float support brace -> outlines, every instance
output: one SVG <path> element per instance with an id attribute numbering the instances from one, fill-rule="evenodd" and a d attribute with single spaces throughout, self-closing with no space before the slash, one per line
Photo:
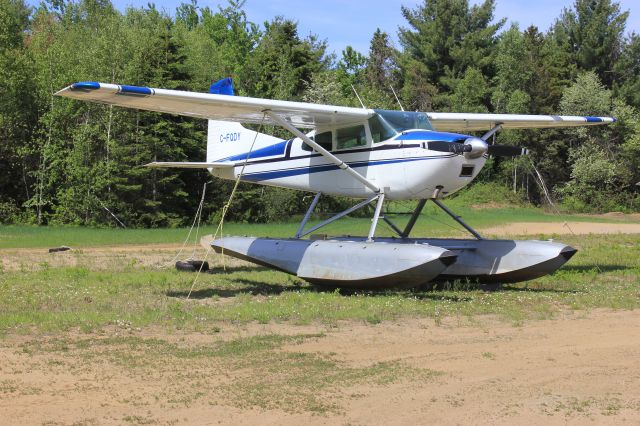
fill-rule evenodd
<path id="1" fill-rule="evenodd" d="M 314 210 L 320 198 L 321 194 L 319 191 L 315 196 L 303 219 L 300 224 L 298 229 L 295 234 L 295 238 L 301 238 L 301 236 L 305 226 Z"/>

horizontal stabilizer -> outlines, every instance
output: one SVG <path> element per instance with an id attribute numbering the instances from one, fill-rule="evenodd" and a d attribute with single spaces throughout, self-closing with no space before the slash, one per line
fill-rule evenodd
<path id="1" fill-rule="evenodd" d="M 145 165 L 145 167 L 154 168 L 180 168 L 197 169 L 220 168 L 230 168 L 234 166 L 234 163 L 228 162 L 153 162 Z"/>

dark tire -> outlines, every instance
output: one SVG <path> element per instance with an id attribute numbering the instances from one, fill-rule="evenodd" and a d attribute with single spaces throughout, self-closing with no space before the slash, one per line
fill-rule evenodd
<path id="1" fill-rule="evenodd" d="M 48 250 L 50 254 L 51 253 L 62 252 L 66 251 L 71 250 L 71 248 L 67 246 L 60 246 L 62 247 L 51 248 Z"/>
<path id="2" fill-rule="evenodd" d="M 175 265 L 175 268 L 179 271 L 191 272 L 195 272 L 197 270 L 194 265 L 188 262 L 184 261 L 177 261 Z"/>
<path id="3" fill-rule="evenodd" d="M 194 266 L 195 270 L 195 271 L 199 271 L 206 272 L 209 270 L 209 265 L 207 261 L 194 260 L 190 260 L 186 262 Z"/>
<path id="4" fill-rule="evenodd" d="M 479 286 L 482 291 L 489 292 L 493 292 L 500 291 L 502 288 L 502 283 L 484 283 L 479 285 Z"/>

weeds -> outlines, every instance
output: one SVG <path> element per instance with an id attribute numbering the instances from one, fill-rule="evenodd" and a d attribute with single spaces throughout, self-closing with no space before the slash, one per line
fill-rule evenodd
<path id="1" fill-rule="evenodd" d="M 260 267 L 243 266 L 201 276 L 189 300 L 185 299 L 194 276 L 170 270 L 156 270 L 139 266 L 117 272 L 92 270 L 82 265 L 74 267 L 48 267 L 45 271 L 4 272 L 0 277 L 0 333 L 37 329 L 52 331 L 79 328 L 87 332 L 105 326 L 115 326 L 123 329 L 144 327 L 153 324 L 179 329 L 202 331 L 214 330 L 225 322 L 243 323 L 255 321 L 261 323 L 285 321 L 302 324 L 317 322 L 332 324 L 344 320 L 356 320 L 374 324 L 404 317 L 431 317 L 438 321 L 447 316 L 471 317 L 475 315 L 493 314 L 517 324 L 530 318 L 541 319 L 550 318 L 564 309 L 583 310 L 595 308 L 634 309 L 640 306 L 640 237 L 628 235 L 569 237 L 562 239 L 580 249 L 577 255 L 555 274 L 528 282 L 504 286 L 498 291 L 485 291 L 475 283 L 464 281 L 443 284 L 436 290 L 368 292 L 318 292 L 302 281 L 283 273 Z"/>

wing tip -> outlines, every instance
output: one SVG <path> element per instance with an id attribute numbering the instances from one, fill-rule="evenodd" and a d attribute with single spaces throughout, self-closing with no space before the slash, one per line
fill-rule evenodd
<path id="1" fill-rule="evenodd" d="M 155 90 L 149 87 L 128 85 L 115 85 L 105 84 L 93 81 L 83 81 L 74 83 L 67 87 L 57 92 L 56 95 L 61 96 L 67 96 L 69 92 L 82 93 L 89 93 L 101 89 L 110 89 L 115 90 L 115 93 L 119 95 L 138 96 L 149 96 L 155 94 Z"/>
<path id="2" fill-rule="evenodd" d="M 589 116 L 585 116 L 584 118 L 587 123 L 593 123 L 608 124 L 617 122 L 617 119 L 614 117 L 605 117 Z"/>
<path id="3" fill-rule="evenodd" d="M 100 83 L 96 82 L 86 81 L 74 83 L 58 91 L 53 95 L 58 96 L 65 96 L 69 97 L 69 92 L 75 92 L 88 93 L 92 91 L 97 90 L 101 88 Z"/>
<path id="4" fill-rule="evenodd" d="M 96 82 L 86 81 L 82 82 L 79 82 L 75 83 L 70 86 L 69 87 L 70 90 L 80 90 L 84 91 L 91 90 L 95 90 L 100 89 L 100 83 Z"/>

